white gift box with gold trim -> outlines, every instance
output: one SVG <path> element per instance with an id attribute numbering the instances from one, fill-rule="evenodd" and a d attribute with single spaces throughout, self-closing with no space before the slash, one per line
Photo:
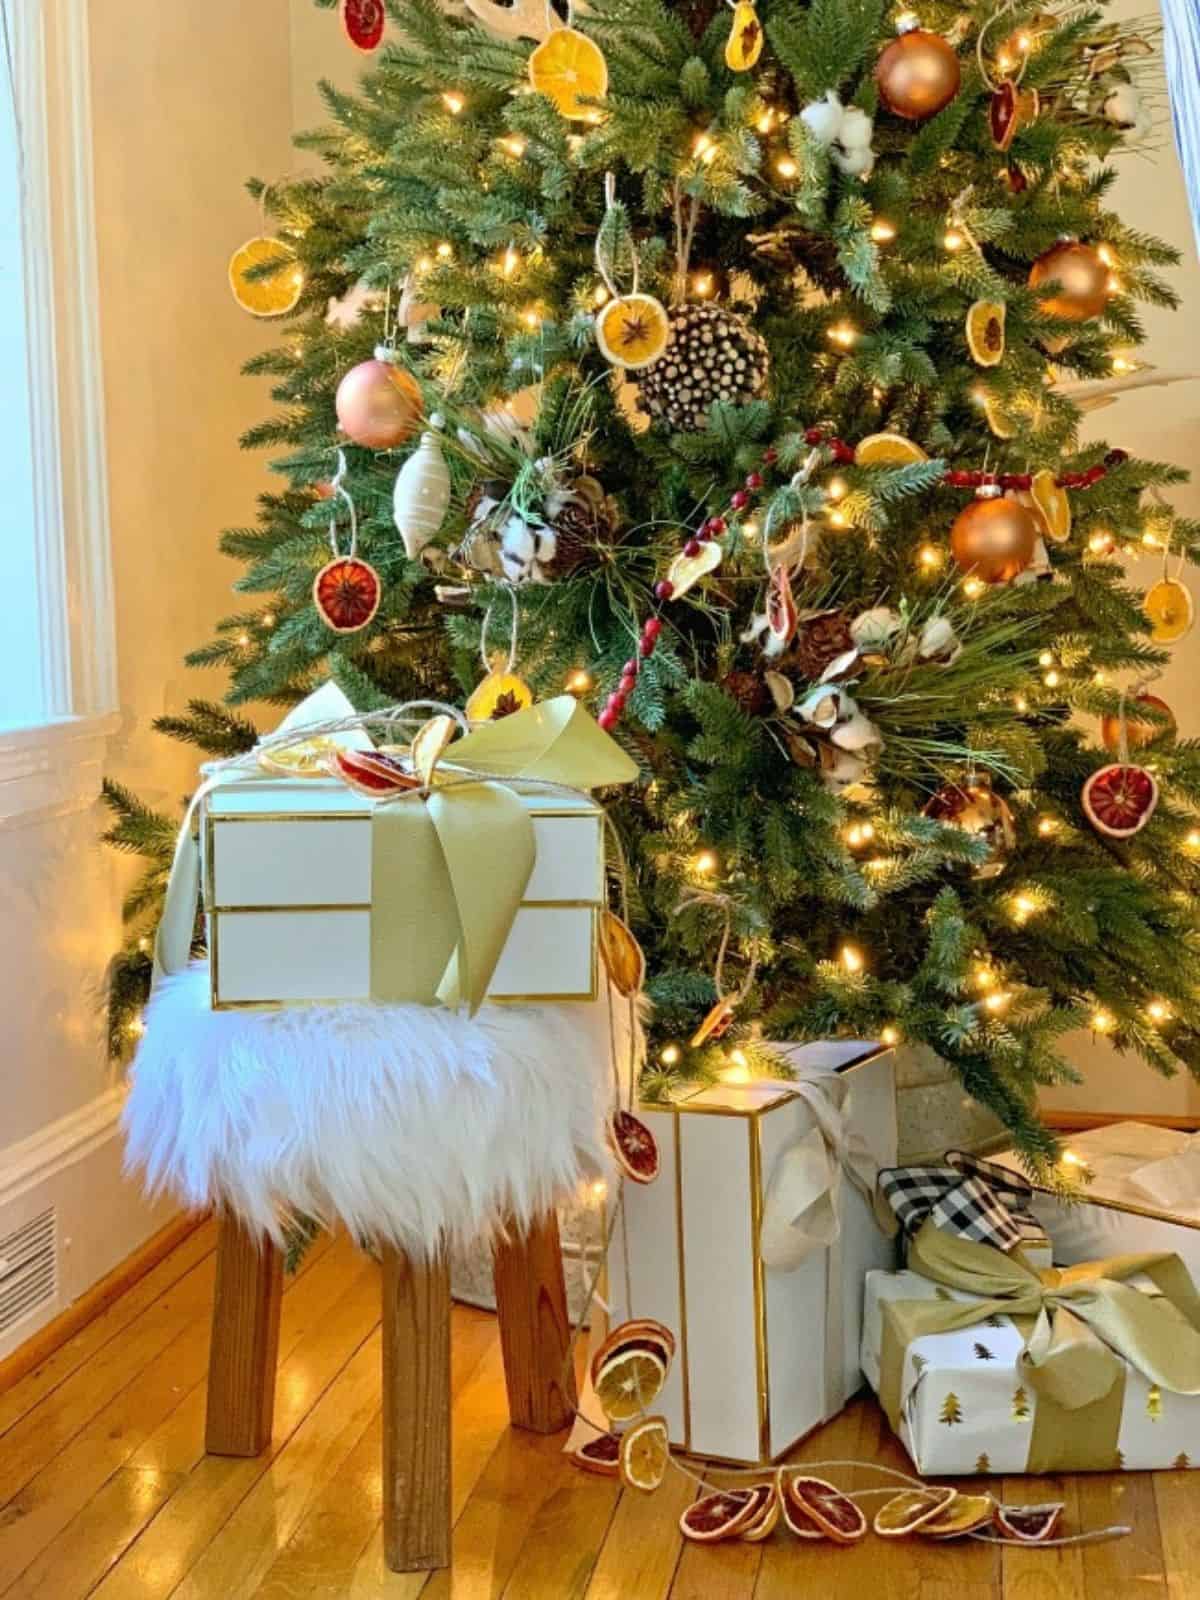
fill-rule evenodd
<path id="1" fill-rule="evenodd" d="M 1164 1251 L 1179 1255 L 1195 1281 L 1200 1284 L 1200 1135 L 1133 1121 L 1126 1121 L 1067 1136 L 1066 1176 L 1088 1178 L 1077 1199 L 1063 1200 L 1043 1188 L 1034 1194 L 1031 1207 L 1050 1236 L 1055 1263 L 1069 1265 L 1122 1254 Z M 1012 1151 L 988 1158 L 1021 1172 L 1019 1159 Z"/>
<path id="2" fill-rule="evenodd" d="M 333 779 L 264 778 L 221 782 L 205 797 L 201 822 L 202 874 L 214 1009 L 367 1000 L 370 994 L 371 816 L 374 802 Z M 534 868 L 487 994 L 491 1001 L 592 1000 L 597 994 L 597 910 L 604 897 L 603 813 L 589 798 L 512 785 L 532 817 L 537 851 Z"/>
<path id="3" fill-rule="evenodd" d="M 833 1181 L 841 1226 L 834 1244 L 812 1250 L 795 1268 L 768 1268 L 759 1247 L 764 1205 L 779 1159 L 818 1135 L 814 1111 L 784 1079 L 722 1085 L 691 1094 L 669 1106 L 646 1103 L 638 1111 L 658 1140 L 662 1168 L 656 1183 L 624 1185 L 624 1224 L 619 1217 L 608 1260 L 614 1318 L 652 1316 L 676 1332 L 679 1351 L 655 1408 L 667 1417 L 672 1444 L 710 1459 L 757 1464 L 771 1461 L 839 1410 L 860 1385 L 859 1351 L 864 1278 L 868 1269 L 892 1265 L 895 1244 L 880 1230 L 869 1203 L 839 1167 Z M 857 1040 L 782 1047 L 799 1077 L 820 1082 L 852 1133 L 866 1144 L 879 1167 L 895 1163 L 896 1117 L 892 1051 Z"/>

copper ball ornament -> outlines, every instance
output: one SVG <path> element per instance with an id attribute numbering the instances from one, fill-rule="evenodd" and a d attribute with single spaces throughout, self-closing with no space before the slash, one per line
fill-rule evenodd
<path id="1" fill-rule="evenodd" d="M 376 358 L 359 363 L 344 375 L 338 386 L 335 403 L 338 422 L 343 432 L 355 443 L 369 449 L 389 449 L 401 444 L 415 432 L 422 415 L 422 396 L 415 379 L 403 367 Z"/>
<path id="2" fill-rule="evenodd" d="M 1035 291 L 1045 284 L 1055 283 L 1059 286 L 1037 302 L 1043 313 L 1065 320 L 1082 321 L 1095 317 L 1104 309 L 1109 297 L 1109 269 L 1094 246 L 1073 240 L 1063 240 L 1039 256 L 1032 265 L 1028 279 L 1029 287 Z"/>
<path id="3" fill-rule="evenodd" d="M 1127 750 L 1139 750 L 1164 735 L 1175 736 L 1177 725 L 1171 707 L 1160 697 L 1150 693 L 1141 693 L 1127 702 L 1124 719 Z M 1121 753 L 1121 718 L 1120 714 L 1105 714 L 1101 720 L 1101 740 L 1107 750 L 1114 755 Z M 1158 713 L 1164 720 L 1154 721 L 1137 717 L 1135 713 L 1139 707 Z"/>
<path id="4" fill-rule="evenodd" d="M 985 781 L 962 784 L 949 784 L 938 790 L 923 809 L 923 815 L 937 821 L 958 827 L 973 836 L 985 839 L 990 850 L 986 860 L 974 868 L 972 876 L 981 881 L 1001 875 L 1016 844 L 1016 824 L 1011 808 L 1003 797 L 996 794 Z"/>
<path id="5" fill-rule="evenodd" d="M 1037 525 L 1030 511 L 1013 498 L 976 498 L 958 515 L 951 529 L 950 540 L 954 560 L 963 573 L 989 584 L 1009 583 L 1028 567 L 1035 554 L 1038 536 Z"/>
<path id="6" fill-rule="evenodd" d="M 950 103 L 958 92 L 961 80 L 961 66 L 954 48 L 943 36 L 917 28 L 904 32 L 884 49 L 877 62 L 875 76 L 882 102 L 889 112 L 909 120 L 924 120 L 934 115 Z"/>

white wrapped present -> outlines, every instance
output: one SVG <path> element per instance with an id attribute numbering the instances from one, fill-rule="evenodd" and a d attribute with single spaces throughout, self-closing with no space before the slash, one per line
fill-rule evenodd
<path id="1" fill-rule="evenodd" d="M 1071 1136 L 1063 1159 L 1066 1176 L 1084 1175 L 1087 1180 L 1078 1199 L 1063 1200 L 1044 1189 L 1032 1195 L 1031 1207 L 1051 1237 L 1056 1262 L 1070 1264 L 1123 1253 L 1146 1251 L 1169 1251 L 1179 1254 L 1195 1281 L 1200 1282 L 1200 1135 L 1127 1120 Z M 1016 1171 L 1019 1159 L 1010 1151 L 992 1159 Z"/>
<path id="2" fill-rule="evenodd" d="M 1177 1257 L 1149 1255 L 1040 1273 L 992 1248 L 943 1233 L 927 1223 L 913 1244 L 909 1259 L 922 1269 L 868 1273 L 863 1325 L 862 1368 L 919 1472 L 932 1475 L 1045 1473 L 1193 1467 L 1200 1462 L 1200 1298 Z M 962 1287 L 965 1282 L 988 1290 L 980 1295 Z"/>
<path id="3" fill-rule="evenodd" d="M 858 1359 L 864 1275 L 894 1261 L 894 1239 L 877 1223 L 870 1197 L 877 1168 L 894 1160 L 896 1134 L 893 1055 L 874 1043 L 831 1041 L 779 1048 L 798 1075 L 797 1080 L 718 1085 L 689 1095 L 670 1105 L 643 1104 L 637 1112 L 657 1136 L 661 1174 L 651 1186 L 624 1185 L 625 1213 L 610 1247 L 610 1290 L 615 1321 L 643 1315 L 663 1322 L 678 1335 L 678 1356 L 656 1407 L 667 1417 L 672 1443 L 698 1456 L 754 1464 L 769 1462 L 840 1409 L 862 1382 Z"/>

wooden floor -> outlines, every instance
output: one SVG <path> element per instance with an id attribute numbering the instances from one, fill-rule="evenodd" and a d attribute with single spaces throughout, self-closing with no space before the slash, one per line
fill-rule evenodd
<path id="1" fill-rule="evenodd" d="M 454 1322 L 454 1566 L 432 1577 L 389 1575 L 382 1562 L 381 1524 L 378 1271 L 342 1238 L 319 1242 L 285 1292 L 273 1445 L 253 1461 L 203 1455 L 205 1375 L 215 1230 L 205 1223 L 136 1285 L 0 1398 L 0 1595 L 6 1600 L 250 1600 L 366 1600 L 378 1596 L 448 1600 L 777 1600 L 802 1594 L 821 1600 L 1134 1600 L 1141 1595 L 1200 1600 L 1200 1473 L 1006 1481 L 1010 1499 L 1065 1498 L 1070 1527 L 1132 1522 L 1133 1537 L 1104 1545 L 1043 1552 L 869 1540 L 850 1550 L 803 1545 L 778 1531 L 765 1545 L 683 1546 L 676 1522 L 694 1487 L 676 1473 L 653 1498 L 622 1491 L 614 1481 L 576 1472 L 560 1454 L 560 1441 L 508 1429 L 497 1327 L 490 1314 L 457 1307 Z M 854 1457 L 905 1464 L 873 1404 L 860 1401 L 797 1451 L 797 1458 Z"/>

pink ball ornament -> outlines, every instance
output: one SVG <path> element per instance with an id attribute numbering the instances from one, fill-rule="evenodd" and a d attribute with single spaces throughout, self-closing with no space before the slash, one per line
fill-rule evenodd
<path id="1" fill-rule="evenodd" d="M 378 358 L 359 363 L 349 370 L 340 381 L 335 402 L 338 421 L 343 432 L 355 443 L 369 449 L 390 449 L 402 443 L 414 433 L 422 417 L 422 396 L 416 381 L 404 368 Z"/>

